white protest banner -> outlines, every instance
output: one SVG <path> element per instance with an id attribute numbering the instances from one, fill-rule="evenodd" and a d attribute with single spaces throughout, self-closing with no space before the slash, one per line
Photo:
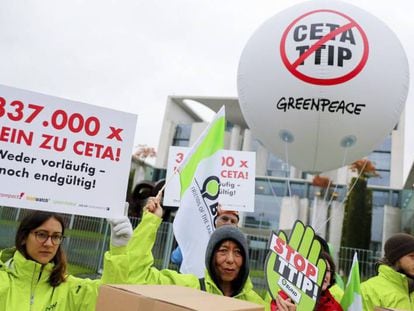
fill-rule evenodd
<path id="1" fill-rule="evenodd" d="M 100 217 L 115 217 L 123 214 L 136 122 L 136 115 L 90 105 L 55 97 L 0 85 L 0 205 Z"/>
<path id="2" fill-rule="evenodd" d="M 235 210 L 243 212 L 254 212 L 255 180 L 255 152 L 228 150 L 219 150 L 219 158 L 221 162 L 220 181 L 220 197 L 219 202 L 224 210 Z M 166 206 L 179 206 L 180 202 L 180 182 L 178 173 L 174 175 L 174 171 L 182 162 L 190 148 L 186 147 L 171 146 L 169 150 L 167 173 L 166 180 L 170 180 L 166 187 L 164 194 L 164 199 L 163 204 Z"/>

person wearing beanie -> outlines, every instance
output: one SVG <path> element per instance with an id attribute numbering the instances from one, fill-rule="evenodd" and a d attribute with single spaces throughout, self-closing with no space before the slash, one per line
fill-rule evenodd
<path id="1" fill-rule="evenodd" d="M 149 284 L 176 285 L 195 288 L 214 294 L 231 297 L 259 304 L 265 306 L 263 299 L 253 290 L 253 285 L 249 277 L 249 261 L 247 240 L 239 229 L 234 226 L 222 226 L 214 231 L 210 238 L 206 249 L 204 278 L 200 279 L 194 274 L 182 274 L 174 270 L 167 269 L 159 270 L 154 267 L 154 260 L 152 252 L 158 229 L 162 221 L 163 210 L 157 198 L 153 197 L 148 200 L 141 222 L 136 228 L 128 246 L 129 263 L 128 284 Z"/>
<path id="2" fill-rule="evenodd" d="M 232 225 L 237 227 L 239 222 L 239 215 L 238 211 L 228 210 L 224 210 L 222 209 L 220 204 L 219 203 L 217 214 L 214 220 L 214 224 L 216 228 L 218 228 L 224 225 Z M 171 262 L 179 267 L 180 267 L 181 264 L 183 260 L 183 258 L 181 250 L 179 246 L 178 246 L 172 251 L 171 256 Z"/>
<path id="3" fill-rule="evenodd" d="M 220 203 L 218 206 L 217 216 L 216 216 L 214 221 L 216 228 L 218 228 L 224 225 L 232 225 L 237 227 L 239 222 L 239 215 L 238 211 L 228 210 L 226 210 L 222 209 Z"/>
<path id="4" fill-rule="evenodd" d="M 376 307 L 385 307 L 403 310 L 414 310 L 414 237 L 406 233 L 397 233 L 389 238 L 385 243 L 384 248 L 384 256 L 379 263 L 378 271 L 378 275 L 371 278 L 361 284 L 361 292 L 363 300 L 363 309 L 367 311 L 372 310 Z"/>

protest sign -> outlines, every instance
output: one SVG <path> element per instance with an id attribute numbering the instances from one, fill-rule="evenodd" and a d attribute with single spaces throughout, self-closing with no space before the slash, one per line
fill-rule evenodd
<path id="1" fill-rule="evenodd" d="M 136 121 L 136 115 L 90 105 L 64 99 L 0 85 L 0 205 L 100 217 L 113 217 L 123 215 Z"/>
<path id="2" fill-rule="evenodd" d="M 220 180 L 220 197 L 219 202 L 224 210 L 235 210 L 245 212 L 254 212 L 255 178 L 255 152 L 228 150 L 220 150 L 218 158 L 221 163 Z M 165 191 L 163 204 L 166 206 L 179 206 L 180 202 L 180 183 L 178 174 L 174 174 L 175 169 L 178 167 L 185 157 L 189 149 L 186 147 L 171 146 L 169 150 L 167 173 L 166 179 L 168 181 Z"/>
<path id="3" fill-rule="evenodd" d="M 326 270 L 326 263 L 324 259 L 320 258 L 321 246 L 319 241 L 315 239 L 315 233 L 311 226 L 304 226 L 302 222 L 297 220 L 288 240 L 285 233 L 281 231 L 277 235 L 274 231 L 270 237 L 269 246 L 270 251 L 266 259 L 265 268 L 265 273 L 268 290 L 272 298 L 275 299 L 281 290 L 289 296 L 296 305 L 298 311 L 309 311 L 313 310 L 319 297 Z"/>

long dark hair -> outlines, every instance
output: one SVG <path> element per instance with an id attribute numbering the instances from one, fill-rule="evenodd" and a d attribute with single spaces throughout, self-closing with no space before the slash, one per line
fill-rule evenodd
<path id="1" fill-rule="evenodd" d="M 19 226 L 16 235 L 15 241 L 16 249 L 21 253 L 28 259 L 31 259 L 27 252 L 25 242 L 28 236 L 32 230 L 39 227 L 46 221 L 52 218 L 56 219 L 60 223 L 62 227 L 62 236 L 64 233 L 65 227 L 63 218 L 57 214 L 49 212 L 39 211 L 35 211 L 24 217 Z M 59 285 L 66 280 L 66 273 L 67 263 L 66 256 L 60 244 L 52 261 L 54 265 L 53 269 L 49 278 L 49 284 L 54 287 Z"/>
<path id="2" fill-rule="evenodd" d="M 329 263 L 330 267 L 331 274 L 330 283 L 328 286 L 328 288 L 335 284 L 335 279 L 336 267 L 334 262 L 332 258 L 328 252 L 324 251 L 322 251 L 320 257 L 324 259 Z"/>

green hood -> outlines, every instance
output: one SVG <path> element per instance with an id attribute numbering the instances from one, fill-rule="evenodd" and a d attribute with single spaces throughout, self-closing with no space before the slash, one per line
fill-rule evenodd
<path id="1" fill-rule="evenodd" d="M 16 250 L 16 248 L 14 247 L 12 248 L 7 248 L 0 251 L 0 266 L 2 266 L 4 264 L 13 257 Z"/>

